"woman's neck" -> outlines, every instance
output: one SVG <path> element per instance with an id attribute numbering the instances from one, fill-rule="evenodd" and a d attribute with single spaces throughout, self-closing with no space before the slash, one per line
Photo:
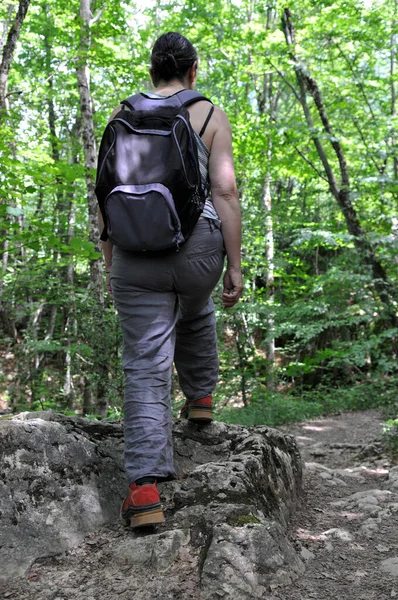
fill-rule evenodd
<path id="1" fill-rule="evenodd" d="M 182 82 L 179 80 L 172 80 L 174 81 L 166 82 L 162 81 L 156 86 L 155 91 L 157 94 L 164 95 L 172 95 L 184 89 L 190 89 L 190 85 L 186 82 Z"/>

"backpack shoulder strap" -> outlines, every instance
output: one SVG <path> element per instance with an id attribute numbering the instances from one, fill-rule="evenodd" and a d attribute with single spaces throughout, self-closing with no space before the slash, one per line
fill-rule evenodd
<path id="1" fill-rule="evenodd" d="M 161 105 L 170 106 L 181 106 L 186 107 L 198 101 L 206 101 L 212 104 L 211 100 L 204 96 L 193 90 L 183 90 L 166 98 L 159 98 L 153 99 L 141 93 L 131 96 L 121 102 L 121 104 L 126 106 L 132 110 L 149 110 Z"/>
<path id="2" fill-rule="evenodd" d="M 135 94 L 120 102 L 121 105 L 125 105 L 133 111 L 135 110 L 135 106 L 137 103 L 141 98 L 141 94 Z"/>
<path id="3" fill-rule="evenodd" d="M 201 101 L 206 101 L 212 103 L 210 99 L 197 92 L 193 90 L 183 90 L 177 94 L 182 106 L 186 107 L 196 102 Z"/>

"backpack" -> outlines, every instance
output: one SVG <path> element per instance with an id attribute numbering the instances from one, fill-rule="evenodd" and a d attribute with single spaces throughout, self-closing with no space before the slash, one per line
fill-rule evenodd
<path id="1" fill-rule="evenodd" d="M 201 181 L 197 145 L 187 106 L 201 100 L 211 101 L 194 91 L 183 90 L 167 98 L 153 99 L 142 93 L 130 97 L 121 103 L 132 110 L 121 109 L 105 128 L 100 147 L 95 191 L 104 222 L 101 240 L 109 239 L 113 244 L 126 250 L 136 252 L 177 250 L 189 238 L 203 210 L 207 194 L 207 182 Z M 212 108 L 201 131 L 202 135 L 214 109 Z"/>

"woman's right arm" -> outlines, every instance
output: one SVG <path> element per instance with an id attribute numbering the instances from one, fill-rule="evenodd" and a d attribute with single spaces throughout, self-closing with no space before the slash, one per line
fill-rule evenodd
<path id="1" fill-rule="evenodd" d="M 241 222 L 238 192 L 235 179 L 232 149 L 232 133 L 229 121 L 225 113 L 221 109 L 216 108 L 214 116 L 217 120 L 215 124 L 217 128 L 212 141 L 209 163 L 209 174 L 212 198 L 213 203 L 221 221 L 221 225 L 227 257 L 227 269 L 224 276 L 224 288 L 222 298 L 225 307 L 231 307 L 237 303 L 243 291 L 243 286 L 241 270 Z"/>

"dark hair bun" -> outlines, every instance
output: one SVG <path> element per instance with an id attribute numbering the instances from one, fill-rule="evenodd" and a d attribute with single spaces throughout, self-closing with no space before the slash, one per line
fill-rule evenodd
<path id="1" fill-rule="evenodd" d="M 174 77 L 179 74 L 178 64 L 175 58 L 171 52 L 162 52 L 152 56 L 152 70 L 159 71 L 163 75 L 161 78 L 166 80 L 166 81 Z"/>
<path id="2" fill-rule="evenodd" d="M 171 32 L 161 35 L 154 45 L 151 56 L 151 74 L 156 87 L 161 80 L 167 82 L 173 79 L 177 78 L 182 81 L 189 70 L 197 59 L 197 54 L 195 49 L 189 40 L 180 34 L 175 32 Z"/>

